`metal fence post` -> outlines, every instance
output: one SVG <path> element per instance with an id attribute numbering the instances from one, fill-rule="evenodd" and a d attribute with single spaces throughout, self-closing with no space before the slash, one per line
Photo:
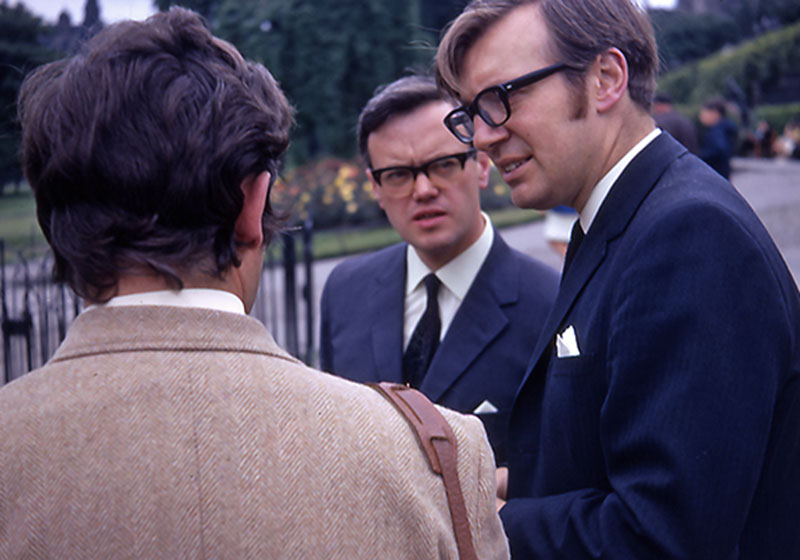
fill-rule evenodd
<path id="1" fill-rule="evenodd" d="M 305 300 L 306 308 L 306 346 L 304 362 L 310 365 L 314 362 L 314 309 L 313 276 L 313 221 L 309 216 L 305 221 L 302 229 L 303 245 L 303 255 L 305 274 L 305 285 L 303 289 L 303 296 Z"/>
<path id="2" fill-rule="evenodd" d="M 297 258 L 296 257 L 295 241 L 293 236 L 289 231 L 282 234 L 284 246 L 284 267 L 285 277 L 284 292 L 286 347 L 287 351 L 294 356 L 299 356 L 297 314 L 296 281 L 295 267 Z"/>

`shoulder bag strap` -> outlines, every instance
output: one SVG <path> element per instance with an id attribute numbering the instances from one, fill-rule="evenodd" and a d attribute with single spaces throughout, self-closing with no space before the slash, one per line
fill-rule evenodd
<path id="1" fill-rule="evenodd" d="M 457 470 L 457 446 L 455 436 L 449 424 L 428 398 L 418 391 L 404 385 L 386 382 L 368 384 L 387 398 L 407 420 L 415 432 L 433 471 L 442 476 L 446 492 L 459 554 L 460 560 L 477 560 L 477 556 L 473 545 L 469 522 Z"/>

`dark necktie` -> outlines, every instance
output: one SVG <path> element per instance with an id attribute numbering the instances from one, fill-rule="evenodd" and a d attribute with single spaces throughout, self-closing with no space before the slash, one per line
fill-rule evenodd
<path id="1" fill-rule="evenodd" d="M 441 324 L 439 315 L 438 294 L 440 283 L 437 277 L 432 272 L 424 278 L 427 296 L 427 301 L 425 311 L 416 326 L 403 357 L 403 370 L 404 382 L 415 388 L 420 386 L 439 343 Z"/>
<path id="2" fill-rule="evenodd" d="M 575 255 L 585 236 L 585 235 L 580 224 L 580 220 L 577 220 L 573 226 L 564 262 L 562 274 L 562 281 Z"/>

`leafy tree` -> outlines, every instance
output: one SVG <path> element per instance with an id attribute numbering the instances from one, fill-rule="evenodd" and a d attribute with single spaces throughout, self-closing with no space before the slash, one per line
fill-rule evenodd
<path id="1" fill-rule="evenodd" d="M 84 14 L 83 27 L 92 30 L 96 29 L 102 25 L 100 18 L 100 9 L 97 0 L 86 0 L 84 8 Z"/>
<path id="2" fill-rule="evenodd" d="M 349 158 L 355 151 L 354 132 L 358 114 L 377 86 L 399 77 L 408 69 L 415 67 L 427 68 L 431 63 L 441 28 L 461 11 L 468 0 L 415 0 L 408 3 L 389 0 L 197 0 L 155 0 L 157 7 L 163 10 L 176 1 L 205 15 L 215 33 L 236 45 L 245 56 L 263 62 L 279 81 L 297 110 L 297 126 L 289 156 L 290 162 L 297 163 L 326 154 Z"/>
<path id="3" fill-rule="evenodd" d="M 209 21 L 213 23 L 220 0 L 154 0 L 154 5 L 161 11 L 167 11 L 171 5 L 178 5 L 190 9 L 199 13 L 205 17 Z M 243 0 L 243 3 L 251 3 L 247 0 Z"/>
<path id="4" fill-rule="evenodd" d="M 468 2 L 468 0 L 420 0 L 420 11 L 421 23 L 433 38 L 434 44 L 438 44 L 439 35 L 442 29 L 451 21 L 459 15 Z"/>
<path id="5" fill-rule="evenodd" d="M 750 107 L 761 104 L 761 94 L 777 85 L 783 76 L 794 74 L 800 65 L 800 22 L 762 35 L 755 39 L 744 42 L 736 48 L 727 49 L 698 61 L 687 64 L 659 78 L 659 89 L 670 93 L 677 103 L 697 106 L 710 95 L 725 93 L 734 98 L 743 97 L 740 101 Z M 732 86 L 737 92 L 731 92 Z"/>
<path id="6" fill-rule="evenodd" d="M 255 1 L 226 0 L 219 6 L 218 33 L 241 48 L 246 56 L 262 61 L 275 75 L 297 109 L 297 127 L 290 156 L 294 163 L 326 153 L 347 157 L 354 152 L 354 130 L 359 111 L 378 85 L 399 77 L 407 67 L 430 62 L 434 50 L 420 26 L 418 4 L 379 0 L 289 0 L 267 4 Z M 243 12 L 254 14 L 248 20 Z"/>
<path id="7" fill-rule="evenodd" d="M 667 10 L 650 10 L 650 16 L 654 28 L 663 70 L 668 71 L 688 62 L 702 58 L 717 51 L 726 45 L 739 43 L 741 36 L 739 30 L 732 18 L 712 13 L 694 14 L 688 12 Z"/>
<path id="8" fill-rule="evenodd" d="M 54 53 L 39 45 L 39 38 L 44 31 L 40 19 L 27 10 L 24 5 L 18 4 L 12 7 L 3 2 L 0 7 L 0 193 L 8 182 L 20 183 L 22 176 L 18 154 L 20 132 L 16 114 L 16 99 L 20 85 L 26 73 L 35 67 L 54 58 Z"/>

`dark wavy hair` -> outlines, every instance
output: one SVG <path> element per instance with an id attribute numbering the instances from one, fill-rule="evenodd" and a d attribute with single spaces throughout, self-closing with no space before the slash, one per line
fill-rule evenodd
<path id="1" fill-rule="evenodd" d="M 121 274 L 149 270 L 164 277 L 174 288 L 183 288 L 182 274 L 192 271 L 221 277 L 231 266 L 239 266 L 233 229 L 243 204 L 242 181 L 265 170 L 275 178 L 288 144 L 293 111 L 271 74 L 261 65 L 246 61 L 232 45 L 212 36 L 199 15 L 177 7 L 141 22 L 127 21 L 111 25 L 92 38 L 78 55 L 40 67 L 27 77 L 21 88 L 18 109 L 23 131 L 23 157 L 25 174 L 35 194 L 38 220 L 55 256 L 55 279 L 68 282 L 79 295 L 98 302 L 112 297 Z M 263 219 L 265 239 L 269 240 L 278 225 L 268 202 Z"/>
<path id="2" fill-rule="evenodd" d="M 465 58 L 469 50 L 484 34 L 486 30 L 510 12 L 523 5 L 534 4 L 540 7 L 551 36 L 553 62 L 562 62 L 578 68 L 587 68 L 597 55 L 610 48 L 618 48 L 625 56 L 629 69 L 628 91 L 633 102 L 649 113 L 655 88 L 655 76 L 658 66 L 657 49 L 653 30 L 648 15 L 632 0 L 473 0 L 445 31 L 436 56 L 436 80 L 440 87 L 450 95 L 460 99 L 459 84 Z M 569 70 L 565 74 L 574 89 L 583 88 L 583 73 Z"/>

